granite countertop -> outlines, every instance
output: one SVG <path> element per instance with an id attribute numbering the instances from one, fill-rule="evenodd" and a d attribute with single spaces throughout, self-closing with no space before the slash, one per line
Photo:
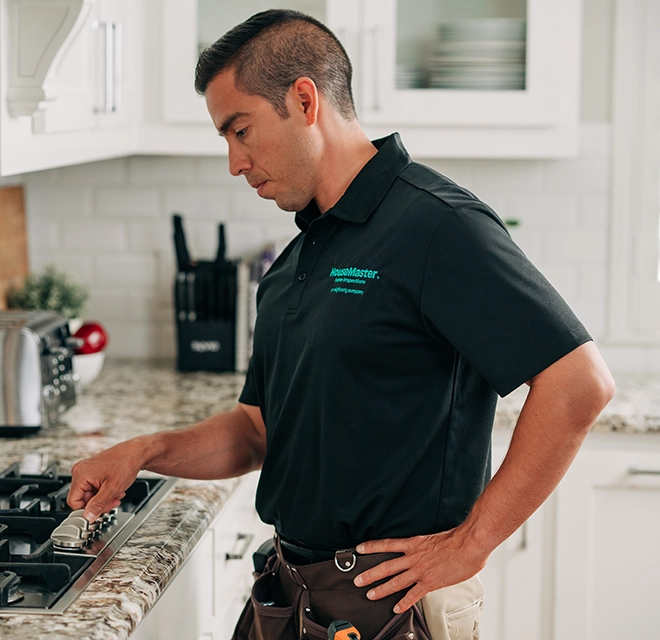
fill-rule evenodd
<path id="1" fill-rule="evenodd" d="M 24 638 L 58 640 L 85 638 L 100 640 L 119 640 L 129 637 L 176 573 L 237 484 L 236 480 L 210 482 L 179 480 L 174 489 L 74 603 L 60 616 L 27 615 L 11 616 L 0 614 L 0 639 L 17 640 Z M 234 405 L 242 387 L 244 376 L 239 374 L 177 373 L 171 364 L 156 364 L 139 362 L 109 361 L 98 379 L 79 394 L 77 405 L 64 414 L 62 423 L 32 436 L 20 439 L 3 439 L 0 454 L 0 469 L 28 454 L 40 453 L 51 461 L 58 460 L 65 471 L 76 461 L 136 435 L 183 427 Z M 631 377 L 618 380 L 617 394 L 594 426 L 594 432 L 660 432 L 660 378 Z M 525 386 L 499 402 L 495 426 L 499 430 L 513 428 L 526 394 Z"/>
<path id="2" fill-rule="evenodd" d="M 5 640 L 41 639 L 58 640 L 122 640 L 128 638 L 156 601 L 213 520 L 237 484 L 237 480 L 213 481 L 179 480 L 174 489 L 137 530 L 81 595 L 62 615 L 0 615 L 0 639 Z M 77 404 L 64 415 L 62 423 L 29 437 L 0 440 L 0 470 L 28 454 L 41 453 L 45 461 L 59 461 L 63 472 L 67 473 L 74 462 L 136 435 L 183 427 L 234 405 L 242 387 L 244 377 L 236 374 L 177 374 L 171 365 L 158 365 L 108 362 L 98 379 L 78 396 Z"/>

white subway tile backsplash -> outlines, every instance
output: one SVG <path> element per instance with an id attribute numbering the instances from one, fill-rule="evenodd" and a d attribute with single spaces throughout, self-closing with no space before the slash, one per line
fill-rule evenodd
<path id="1" fill-rule="evenodd" d="M 150 287 L 134 287 L 126 294 L 127 304 L 126 320 L 135 321 L 145 321 L 159 323 L 166 323 L 171 321 L 174 316 L 171 298 L 159 295 Z"/>
<path id="2" fill-rule="evenodd" d="M 137 185 L 146 185 L 151 184 L 160 186 L 164 184 L 175 185 L 179 184 L 188 185 L 195 182 L 195 159 L 191 157 L 159 156 L 135 156 L 128 159 L 128 169 L 129 183 Z"/>
<path id="3" fill-rule="evenodd" d="M 604 300 L 596 302 L 585 301 L 580 299 L 575 300 L 567 300 L 574 312 L 593 337 L 598 337 L 604 335 L 606 326 L 605 314 L 606 310 L 606 305 Z"/>
<path id="4" fill-rule="evenodd" d="M 28 182 L 25 194 L 25 206 L 28 218 L 76 218 L 89 216 L 92 210 L 92 190 L 88 188 L 80 188 L 61 186 L 47 186 L 42 184 L 32 185 Z"/>
<path id="5" fill-rule="evenodd" d="M 558 195 L 543 193 L 534 193 L 532 194 L 516 194 L 509 197 L 507 216 L 512 218 L 519 219 L 524 227 L 530 226 L 544 228 L 571 228 L 577 224 L 578 197 L 571 195 Z"/>
<path id="6" fill-rule="evenodd" d="M 578 223 L 581 228 L 597 228 L 604 229 L 608 227 L 609 223 L 610 208 L 609 201 L 609 195 L 605 190 L 602 194 L 586 195 L 580 196 L 578 202 Z"/>
<path id="7" fill-rule="evenodd" d="M 141 252 L 165 250 L 170 249 L 174 252 L 173 243 L 173 227 L 171 221 L 159 220 L 150 221 L 128 222 L 126 226 L 128 241 L 128 251 Z"/>
<path id="8" fill-rule="evenodd" d="M 95 191 L 95 215 L 105 215 L 133 217 L 157 217 L 161 211 L 160 203 L 159 190 L 154 188 L 126 187 L 117 188 L 100 188 Z"/>
<path id="9" fill-rule="evenodd" d="M 94 282 L 103 285 L 117 285 L 151 287 L 155 286 L 158 282 L 157 269 L 157 258 L 153 253 L 142 255 L 120 254 L 106 254 L 96 255 L 94 259 Z"/>
<path id="10" fill-rule="evenodd" d="M 583 265 L 578 266 L 579 276 L 579 295 L 581 300 L 597 301 L 606 299 L 607 293 L 607 283 L 608 279 L 605 265 L 601 264 Z"/>
<path id="11" fill-rule="evenodd" d="M 60 223 L 57 221 L 52 221 L 39 217 L 28 217 L 27 223 L 28 245 L 29 252 L 44 250 L 55 250 L 59 248 L 60 244 Z"/>
<path id="12" fill-rule="evenodd" d="M 543 235 L 543 260 L 555 263 L 601 263 L 604 270 L 607 257 L 607 233 L 603 230 L 590 230 L 575 229 L 571 230 L 547 230 Z"/>
<path id="13" fill-rule="evenodd" d="M 230 215 L 229 195 L 226 188 L 214 187 L 195 187 L 163 188 L 163 212 L 168 217 L 175 213 L 181 214 L 184 218 L 184 226 L 186 226 L 186 218 L 191 217 L 212 218 L 220 220 L 228 219 Z"/>
<path id="14" fill-rule="evenodd" d="M 548 161 L 545 166 L 545 190 L 552 192 L 581 194 L 592 193 L 602 194 L 608 191 L 609 186 L 610 163 L 609 158 L 592 157 L 580 158 L 572 161 L 557 160 Z"/>
<path id="15" fill-rule="evenodd" d="M 202 157 L 195 158 L 194 175 L 196 184 L 222 185 L 236 187 L 245 184 L 245 178 L 233 176 L 229 173 L 228 157 Z"/>
<path id="16" fill-rule="evenodd" d="M 87 252 L 101 250 L 111 250 L 120 251 L 126 248 L 126 230 L 124 225 L 118 222 L 79 220 L 81 221 L 62 222 L 61 239 L 61 247 L 65 250 L 83 251 Z"/>
<path id="17" fill-rule="evenodd" d="M 91 289 L 86 311 L 86 317 L 100 322 L 104 324 L 110 320 L 123 320 L 127 314 L 127 296 L 125 290 L 120 287 L 107 287 L 95 285 Z"/>
<path id="18" fill-rule="evenodd" d="M 127 165 L 128 160 L 124 158 L 93 162 L 39 173 L 51 173 L 54 182 L 59 185 L 82 186 L 87 186 L 118 185 L 126 183 L 128 174 Z"/>
<path id="19" fill-rule="evenodd" d="M 232 216 L 233 220 L 245 222 L 258 221 L 266 223 L 270 222 L 279 224 L 290 220 L 296 215 L 292 212 L 287 212 L 278 208 L 274 201 L 261 198 L 257 195 L 256 191 L 249 187 L 245 188 L 230 190 L 230 197 Z"/>
<path id="20" fill-rule="evenodd" d="M 510 234 L 514 241 L 523 251 L 528 258 L 534 263 L 538 265 L 541 260 L 542 254 L 542 238 L 538 230 L 521 227 L 513 227 L 509 229 Z"/>
<path id="21" fill-rule="evenodd" d="M 477 160 L 473 161 L 475 170 L 473 188 L 476 195 L 487 201 L 487 194 L 496 193 L 503 193 L 507 194 L 520 192 L 539 191 L 543 186 L 543 176 L 544 163 L 536 160 Z M 470 189 L 467 183 L 465 186 Z"/>
<path id="22" fill-rule="evenodd" d="M 628 374 L 646 372 L 646 347 L 640 346 L 613 346 L 600 344 L 599 349 L 602 354 L 613 374 Z"/>
<path id="23" fill-rule="evenodd" d="M 450 179 L 457 184 L 471 191 L 475 181 L 476 170 L 474 162 L 470 160 L 448 159 L 426 159 L 422 158 L 418 161 L 426 165 Z"/>
<path id="24" fill-rule="evenodd" d="M 569 266 L 546 264 L 541 271 L 557 291 L 566 299 L 577 299 L 579 290 L 579 269 L 573 266 Z"/>
<path id="25" fill-rule="evenodd" d="M 67 272 L 82 283 L 87 284 L 92 282 L 93 278 L 93 260 L 92 256 L 78 254 L 72 255 L 72 252 L 61 252 L 38 250 L 34 251 L 30 250 L 29 255 L 29 267 L 31 272 L 41 272 L 47 265 L 54 265 L 59 269 Z"/>
<path id="26" fill-rule="evenodd" d="M 157 358 L 174 358 L 174 349 L 173 332 L 167 327 L 153 323 L 146 323 L 142 321 L 112 321 L 104 323 L 110 337 L 107 354 L 113 357 L 152 359 Z"/>

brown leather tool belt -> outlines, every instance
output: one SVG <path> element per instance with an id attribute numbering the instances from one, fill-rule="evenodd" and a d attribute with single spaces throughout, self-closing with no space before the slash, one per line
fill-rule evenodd
<path id="1" fill-rule="evenodd" d="M 430 640 L 430 633 L 417 605 L 402 614 L 395 615 L 392 608 L 404 595 L 404 591 L 377 601 L 367 600 L 366 593 L 373 586 L 358 588 L 352 582 L 357 575 L 398 554 L 381 554 L 359 555 L 352 549 L 330 552 L 322 550 L 311 550 L 288 543 L 275 536 L 275 554 L 270 557 L 263 572 L 256 574 L 252 592 L 235 629 L 233 640 L 327 640 L 329 625 L 335 620 L 348 620 L 358 629 L 362 640 Z M 302 550 L 303 554 L 316 551 L 331 555 L 328 559 L 306 563 L 307 558 L 296 555 Z M 309 560 L 317 560 L 317 554 Z"/>

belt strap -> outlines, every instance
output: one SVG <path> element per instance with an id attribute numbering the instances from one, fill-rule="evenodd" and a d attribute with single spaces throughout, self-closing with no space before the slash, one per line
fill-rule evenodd
<path id="1" fill-rule="evenodd" d="M 279 538 L 280 543 L 284 554 L 291 563 L 306 564 L 311 564 L 333 560 L 340 571 L 345 572 L 351 571 L 355 565 L 357 556 L 353 549 L 341 549 L 336 551 L 324 549 L 315 549 L 296 544 L 284 539 L 280 534 L 276 534 Z"/>

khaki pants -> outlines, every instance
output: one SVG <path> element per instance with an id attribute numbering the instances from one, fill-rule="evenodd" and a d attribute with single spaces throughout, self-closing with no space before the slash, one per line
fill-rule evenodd
<path id="1" fill-rule="evenodd" d="M 484 590 L 480 579 L 478 575 L 459 584 L 437 590 L 428 594 L 421 600 L 420 605 L 433 640 L 479 640 L 479 620 L 483 602 Z"/>

